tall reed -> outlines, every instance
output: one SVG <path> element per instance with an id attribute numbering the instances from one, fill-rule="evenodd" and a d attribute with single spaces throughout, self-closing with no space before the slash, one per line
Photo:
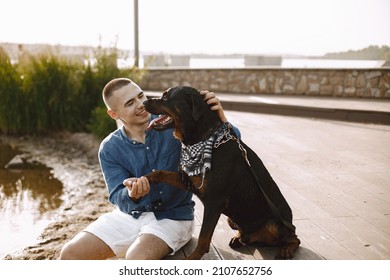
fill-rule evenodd
<path id="1" fill-rule="evenodd" d="M 11 134 L 43 134 L 60 131 L 84 131 L 94 133 L 102 138 L 115 128 L 115 122 L 108 117 L 101 98 L 101 90 L 108 81 L 117 77 L 128 77 L 139 82 L 145 72 L 135 68 L 125 69 L 119 69 L 117 65 L 118 54 L 116 49 L 97 49 L 93 59 L 86 63 L 82 60 L 69 59 L 49 52 L 33 55 L 23 52 L 19 56 L 19 61 L 13 64 L 7 54 L 0 47 L 0 133 Z"/>
<path id="2" fill-rule="evenodd" d="M 0 46 L 0 132 L 3 132 L 9 134 L 17 133 L 22 129 L 23 125 L 24 116 L 23 116 L 24 93 L 22 90 L 22 80 L 20 75 L 15 67 L 11 63 L 10 59 L 3 49 Z"/>

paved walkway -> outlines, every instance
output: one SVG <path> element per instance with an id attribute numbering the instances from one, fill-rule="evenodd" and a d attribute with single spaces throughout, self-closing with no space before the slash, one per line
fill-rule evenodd
<path id="1" fill-rule="evenodd" d="M 341 109 L 358 110 L 381 111 L 386 112 L 390 112 L 390 100 L 384 100 L 356 98 L 345 98 L 323 97 L 294 96 L 285 96 L 267 95 L 261 96 L 255 95 L 241 94 L 218 93 L 218 97 L 220 97 L 224 100 L 230 101 L 249 102 L 263 103 L 281 105 L 292 105 L 308 107 L 329 108 Z"/>
<path id="2" fill-rule="evenodd" d="M 228 118 L 241 129 L 243 140 L 253 147 L 269 169 L 293 208 L 298 235 L 303 239 L 303 248 L 308 248 L 327 259 L 390 259 L 390 126 L 301 118 L 296 118 L 236 112 L 227 112 Z"/>
<path id="3" fill-rule="evenodd" d="M 345 260 L 358 259 L 371 260 L 390 259 L 390 126 L 386 125 L 339 121 L 326 119 L 294 117 L 238 111 L 226 110 L 226 114 L 229 120 L 240 129 L 244 141 L 256 151 L 279 186 L 293 210 L 295 224 L 297 228 L 297 233 L 302 242 L 294 259 L 322 259 Z M 226 244 L 235 233 L 227 227 L 225 217 L 221 218 L 214 235 L 212 250 L 203 258 L 210 259 L 272 259 L 278 249 L 248 247 L 238 251 L 231 250 Z M 261 101 L 287 103 L 299 102 L 299 104 L 329 106 L 333 107 L 342 106 L 347 109 L 356 108 L 390 112 L 390 101 L 377 101 L 355 100 L 347 102 L 343 100 L 324 100 L 270 97 L 266 97 Z M 202 215 L 202 206 L 199 201 L 196 207 L 197 227 L 199 231 Z M 187 255 L 194 249 L 197 233 L 192 241 L 181 253 Z M 222 100 L 226 97 L 218 94 Z"/>

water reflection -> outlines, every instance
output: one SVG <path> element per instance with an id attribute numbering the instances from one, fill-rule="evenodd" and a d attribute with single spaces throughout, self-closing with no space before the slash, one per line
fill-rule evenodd
<path id="1" fill-rule="evenodd" d="M 4 167 L 0 166 L 0 259 L 8 253 L 33 243 L 50 221 L 50 211 L 58 209 L 62 202 L 61 198 L 63 187 L 62 183 L 54 177 L 51 169 L 37 162 L 31 161 L 27 155 L 21 153 L 8 145 L 0 144 L 0 157 Z M 10 150 L 15 150 L 13 156 Z"/>

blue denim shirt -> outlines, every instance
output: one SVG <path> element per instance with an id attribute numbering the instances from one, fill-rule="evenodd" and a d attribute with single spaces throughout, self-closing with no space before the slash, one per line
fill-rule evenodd
<path id="1" fill-rule="evenodd" d="M 192 200 L 192 193 L 180 190 L 164 183 L 152 184 L 150 193 L 142 198 L 136 203 L 132 201 L 128 195 L 127 188 L 123 185 L 123 181 L 130 177 L 141 177 L 155 170 L 159 170 L 178 171 L 181 145 L 179 141 L 174 138 L 172 129 L 159 132 L 151 130 L 146 133 L 145 144 L 130 140 L 125 133 L 124 129 L 122 126 L 112 133 L 103 140 L 100 146 L 99 153 L 99 159 L 104 178 L 109 192 L 109 201 L 118 207 L 121 211 L 130 214 L 136 219 L 144 212 L 153 211 L 157 219 L 192 220 L 194 216 L 194 203 Z"/>
<path id="2" fill-rule="evenodd" d="M 99 151 L 99 159 L 101 168 L 109 193 L 109 201 L 118 207 L 122 212 L 127 213 L 137 219 L 144 212 L 153 211 L 157 219 L 190 220 L 194 219 L 194 207 L 195 203 L 192 200 L 192 193 L 178 189 L 165 183 L 152 184 L 149 194 L 140 199 L 137 203 L 133 202 L 128 195 L 128 190 L 123 184 L 124 180 L 130 177 L 141 177 L 155 170 L 164 170 L 177 172 L 180 162 L 181 143 L 173 137 L 173 129 L 161 131 L 150 130 L 146 132 L 145 144 L 131 140 L 126 135 L 123 126 L 114 131 L 102 141 Z M 240 136 L 240 131 L 234 127 L 233 128 L 237 135 Z"/>

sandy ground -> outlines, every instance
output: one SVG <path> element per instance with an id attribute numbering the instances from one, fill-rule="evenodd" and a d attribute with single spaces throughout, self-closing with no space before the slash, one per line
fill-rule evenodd
<path id="1" fill-rule="evenodd" d="M 32 244 L 22 250 L 15 252 L 4 257 L 5 260 L 44 259 L 57 259 L 64 243 L 69 240 L 104 212 L 110 211 L 114 207 L 108 202 L 107 195 L 107 191 L 100 170 L 97 157 L 97 153 L 100 141 L 92 135 L 83 133 L 70 134 L 70 132 L 43 138 L 26 137 L 20 138 L 12 138 L 0 136 L 0 140 L 18 146 L 22 151 L 27 152 L 32 159 L 42 163 L 53 169 L 54 176 L 62 182 L 64 186 L 62 198 L 63 202 L 59 209 L 52 212 L 53 220 L 41 234 L 36 244 Z"/>

